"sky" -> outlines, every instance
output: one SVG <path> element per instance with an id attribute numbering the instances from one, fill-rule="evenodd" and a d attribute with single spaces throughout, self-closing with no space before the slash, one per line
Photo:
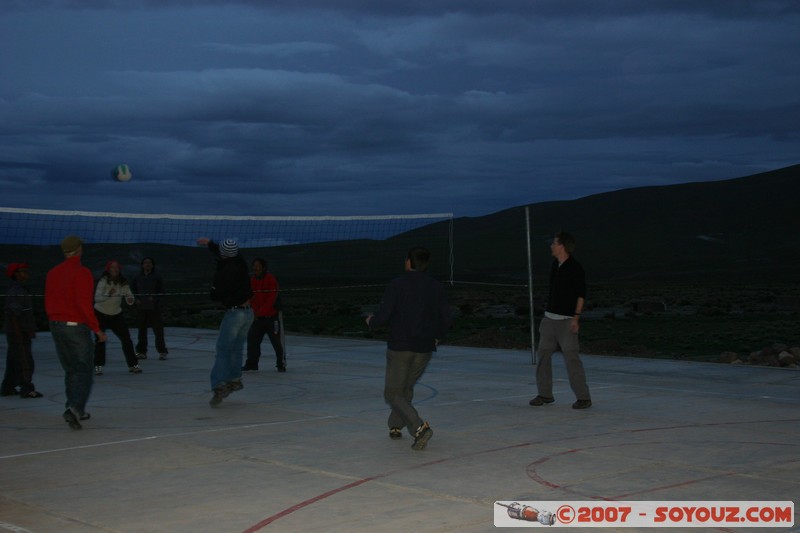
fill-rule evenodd
<path id="1" fill-rule="evenodd" d="M 628 188 L 736 178 L 800 163 L 800 3 L 796 0 L 528 0 L 1 0 L 0 11 L 0 207 L 135 213 L 292 216 L 452 213 L 456 216 L 478 216 L 529 203 L 571 199 Z M 128 183 L 114 182 L 110 171 L 124 162 L 134 175 Z"/>

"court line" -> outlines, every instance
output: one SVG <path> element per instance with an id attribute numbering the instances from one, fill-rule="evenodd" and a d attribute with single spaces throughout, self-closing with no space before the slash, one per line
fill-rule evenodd
<path id="1" fill-rule="evenodd" d="M 131 443 L 142 442 L 151 440 L 184 436 L 205 434 L 235 430 L 239 430 L 278 425 L 300 423 L 336 418 L 341 418 L 333 415 L 298 419 L 276 422 L 272 422 L 239 426 L 233 426 L 201 430 L 172 433 L 161 435 L 140 437 L 138 438 L 115 441 L 111 441 L 86 445 L 28 452 L 24 453 L 0 456 L 0 460 L 34 456 L 69 451 L 102 447 Z"/>
<path id="2" fill-rule="evenodd" d="M 20 526 L 13 525 L 6 522 L 0 521 L 0 529 L 11 531 L 15 533 L 34 533 Z"/>
<path id="3" fill-rule="evenodd" d="M 278 520 L 329 497 L 372 481 L 388 477 L 398 472 L 404 472 L 443 463 L 462 460 L 470 457 L 530 446 L 545 443 L 545 441 L 528 441 L 490 449 L 476 451 L 456 456 L 443 458 L 402 469 L 397 469 L 362 478 L 323 493 L 298 503 L 266 518 L 242 531 L 242 533 L 255 533 Z M 598 435 L 610 435 L 630 433 L 637 431 L 669 431 L 677 429 L 715 425 L 720 427 L 734 423 L 714 423 L 712 424 L 687 424 L 683 426 L 645 428 L 638 430 L 628 430 L 604 432 Z M 531 464 L 536 465 L 546 462 L 555 457 L 592 449 L 617 446 L 619 444 L 608 444 L 569 450 L 552 455 L 541 457 Z M 543 478 L 534 469 L 534 478 L 528 473 L 532 480 L 546 486 L 568 490 Z M 722 472 L 706 479 L 711 479 L 735 475 L 733 472 Z M 741 421 L 734 424 L 772 423 L 776 420 L 764 421 Z M 581 435 L 558 440 L 571 440 L 590 437 L 586 435 Z M 662 489 L 656 486 L 638 493 L 645 493 Z M 687 485 L 696 483 L 701 480 L 687 480 L 681 483 Z M 597 496 L 593 498 L 617 500 L 617 497 L 609 497 Z M 779 422 L 792 422 L 799 419 L 784 419 Z M 631 443 L 630 445 L 642 445 L 642 443 Z M 716 529 L 721 532 L 726 529 Z"/>

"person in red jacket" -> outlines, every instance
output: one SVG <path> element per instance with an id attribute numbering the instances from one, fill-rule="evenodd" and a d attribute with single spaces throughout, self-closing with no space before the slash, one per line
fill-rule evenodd
<path id="1" fill-rule="evenodd" d="M 60 363 L 65 372 L 66 408 L 63 417 L 70 427 L 77 430 L 82 428 L 80 421 L 90 417 L 85 408 L 91 391 L 93 379 L 94 344 L 91 333 L 95 333 L 98 342 L 106 342 L 106 335 L 100 328 L 93 306 L 94 280 L 90 270 L 81 264 L 83 242 L 79 237 L 72 235 L 62 239 L 61 248 L 66 259 L 47 273 L 45 288 L 45 306 L 52 336 Z"/>
<path id="2" fill-rule="evenodd" d="M 248 332 L 247 345 L 247 358 L 245 364 L 242 368 L 243 371 L 258 371 L 258 365 L 261 354 L 261 344 L 266 333 L 274 349 L 276 358 L 276 367 L 279 372 L 286 372 L 285 352 L 282 340 L 282 323 L 280 316 L 278 292 L 279 286 L 276 277 L 267 270 L 267 261 L 262 258 L 256 258 L 252 264 L 251 286 L 253 293 L 251 304 L 255 315 L 255 319 Z"/>

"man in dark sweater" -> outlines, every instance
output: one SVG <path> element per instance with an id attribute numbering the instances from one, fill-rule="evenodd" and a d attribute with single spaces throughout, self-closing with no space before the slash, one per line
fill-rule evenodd
<path id="1" fill-rule="evenodd" d="M 234 239 L 226 239 L 220 245 L 205 237 L 197 240 L 199 245 L 206 246 L 218 260 L 211 293 L 211 299 L 220 302 L 225 309 L 217 340 L 215 362 L 210 375 L 211 386 L 214 393 L 209 403 L 212 407 L 216 407 L 232 392 L 242 389 L 242 365 L 247 334 L 253 320 L 253 313 L 250 303 L 252 294 L 247 263 L 239 253 L 238 244 Z"/>
<path id="2" fill-rule="evenodd" d="M 439 341 L 444 336 L 452 321 L 443 285 L 426 272 L 430 261 L 430 251 L 421 247 L 414 247 L 409 252 L 405 262 L 405 274 L 393 280 L 387 287 L 381 305 L 376 313 L 367 317 L 366 322 L 371 329 L 388 323 L 389 330 L 384 398 L 391 407 L 388 423 L 390 429 L 389 434 L 392 439 L 402 438 L 402 428 L 406 427 L 414 438 L 413 449 L 423 450 L 433 433 L 428 423 L 422 420 L 412 404 L 414 386 L 423 374 Z"/>
<path id="3" fill-rule="evenodd" d="M 572 256 L 576 242 L 570 233 L 560 231 L 555 237 L 551 245 L 551 253 L 554 258 L 550 274 L 550 286 L 548 304 L 540 326 L 540 337 L 538 351 L 539 358 L 536 371 L 538 395 L 528 403 L 533 406 L 540 406 L 554 402 L 552 371 L 552 355 L 558 348 L 563 353 L 570 385 L 576 397 L 576 402 L 571 406 L 576 409 L 584 409 L 592 406 L 591 399 L 579 353 L 579 321 L 586 297 L 585 273 L 582 267 Z"/>

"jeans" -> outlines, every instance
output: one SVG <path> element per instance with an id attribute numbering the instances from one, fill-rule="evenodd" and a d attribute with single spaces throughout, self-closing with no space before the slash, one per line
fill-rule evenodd
<path id="1" fill-rule="evenodd" d="M 256 317 L 249 330 L 247 340 L 247 357 L 246 366 L 257 370 L 261 354 L 261 344 L 265 335 L 267 335 L 275 352 L 276 358 L 276 368 L 284 368 L 286 364 L 283 347 L 281 343 L 280 326 L 279 315 L 272 317 Z"/>
<path id="2" fill-rule="evenodd" d="M 92 389 L 93 377 L 94 344 L 91 331 L 87 325 L 81 324 L 70 326 L 62 322 L 50 322 L 50 328 L 59 360 L 65 373 L 66 408 L 70 409 L 79 416 L 85 413 L 86 405 Z"/>
<path id="3" fill-rule="evenodd" d="M 237 309 L 228 309 L 224 315 L 219 330 L 219 334 L 216 345 L 216 353 L 214 365 L 211 371 L 210 380 L 212 389 L 223 386 L 225 383 L 241 379 L 242 374 L 241 370 L 248 331 L 253 321 L 253 311 L 249 308 L 241 308 Z"/>
<path id="4" fill-rule="evenodd" d="M 540 325 L 540 336 L 538 352 L 539 359 L 536 369 L 538 395 L 547 398 L 553 398 L 552 355 L 559 347 L 563 354 L 570 386 L 578 400 L 591 400 L 590 393 L 586 382 L 585 373 L 579 354 L 579 346 L 578 335 L 570 330 L 570 320 L 554 320 L 544 316 Z"/>
<path id="5" fill-rule="evenodd" d="M 391 412 L 388 419 L 388 427 L 393 428 L 399 428 L 406 427 L 411 435 L 415 435 L 416 430 L 424 423 L 412 403 L 414 392 L 414 386 L 423 374 L 432 356 L 431 352 L 424 353 L 387 350 L 387 361 L 384 394 L 384 399 L 391 407 Z"/>

